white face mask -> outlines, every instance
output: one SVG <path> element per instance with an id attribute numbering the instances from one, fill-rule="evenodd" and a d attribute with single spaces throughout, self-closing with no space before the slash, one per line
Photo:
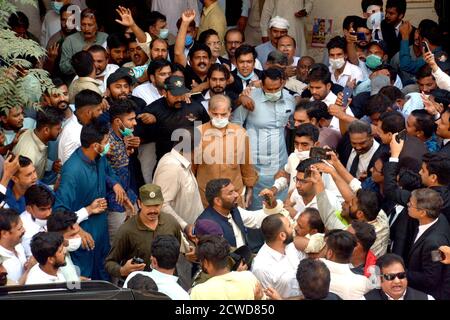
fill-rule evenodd
<path id="1" fill-rule="evenodd" d="M 229 123 L 229 119 L 227 118 L 212 118 L 211 122 L 214 127 L 220 129 L 225 128 Z"/>
<path id="2" fill-rule="evenodd" d="M 35 222 L 35 223 L 41 227 L 42 228 L 46 227 L 47 223 L 47 220 L 37 219 L 36 217 Z"/>
<path id="3" fill-rule="evenodd" d="M 296 149 L 295 148 L 295 153 L 299 159 L 301 161 L 305 160 L 309 158 L 310 158 L 310 151 L 300 151 Z"/>
<path id="4" fill-rule="evenodd" d="M 380 11 L 372 14 L 367 20 L 367 27 L 371 30 L 379 29 L 381 26 L 382 19 L 383 21 L 384 19 L 384 13 Z"/>
<path id="5" fill-rule="evenodd" d="M 81 245 L 82 241 L 81 242 L 81 237 L 76 237 L 78 238 L 74 238 L 68 239 L 68 245 L 67 249 L 69 252 L 73 252 L 77 250 L 78 250 Z"/>
<path id="6" fill-rule="evenodd" d="M 340 58 L 338 59 L 329 59 L 329 62 L 332 69 L 335 70 L 341 69 L 345 64 L 346 62 L 344 58 Z"/>

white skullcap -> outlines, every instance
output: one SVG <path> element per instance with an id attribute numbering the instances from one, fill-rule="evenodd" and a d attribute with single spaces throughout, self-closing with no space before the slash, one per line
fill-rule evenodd
<path id="1" fill-rule="evenodd" d="M 305 236 L 309 238 L 309 242 L 305 250 L 303 251 L 306 253 L 318 253 L 323 249 L 325 245 L 324 234 L 318 233 L 311 236 L 309 235 Z"/>
<path id="2" fill-rule="evenodd" d="M 269 27 L 269 28 L 276 27 L 274 28 L 285 29 L 289 29 L 290 26 L 288 21 L 285 19 L 279 16 L 276 16 L 270 20 Z"/>

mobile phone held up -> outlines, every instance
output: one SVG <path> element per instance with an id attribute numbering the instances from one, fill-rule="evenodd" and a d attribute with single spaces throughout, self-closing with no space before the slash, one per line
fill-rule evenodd
<path id="1" fill-rule="evenodd" d="M 400 131 L 396 137 L 397 144 L 398 142 L 399 144 L 401 139 L 402 140 L 404 141 L 406 138 L 407 132 L 405 128 L 403 131 L 402 129 L 401 133 Z"/>
<path id="2" fill-rule="evenodd" d="M 444 253 L 439 250 L 434 250 L 432 251 L 431 252 L 431 260 L 434 262 L 439 262 L 445 259 L 445 257 Z"/>
<path id="3" fill-rule="evenodd" d="M 352 96 L 353 94 L 353 89 L 347 86 L 344 88 L 343 95 L 342 105 L 345 109 L 348 106 L 349 100 Z"/>
<path id="4" fill-rule="evenodd" d="M 332 151 L 329 149 L 327 149 L 319 147 L 312 147 L 310 150 L 310 158 L 317 158 L 321 160 L 331 160 L 331 156 L 326 154 L 328 153 L 326 152 Z"/>
<path id="5" fill-rule="evenodd" d="M 425 41 L 423 41 L 422 44 L 423 53 L 427 53 L 431 51 L 427 42 Z"/>

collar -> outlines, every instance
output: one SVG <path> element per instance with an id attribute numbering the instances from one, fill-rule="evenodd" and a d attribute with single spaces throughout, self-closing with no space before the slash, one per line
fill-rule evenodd
<path id="1" fill-rule="evenodd" d="M 76 151 L 83 162 L 87 163 L 87 164 L 92 166 L 96 165 L 96 160 L 92 160 L 90 159 L 83 153 L 82 148 L 83 147 L 79 147 Z"/>
<path id="2" fill-rule="evenodd" d="M 322 100 L 324 103 L 328 105 L 329 104 L 334 104 L 336 102 L 337 96 L 330 90 L 329 94 L 326 96 L 324 100 Z M 311 101 L 314 101 L 314 98 L 311 98 Z"/>
<path id="3" fill-rule="evenodd" d="M 211 98 L 210 90 L 207 90 L 206 94 L 203 96 L 206 101 L 209 101 Z"/>
<path id="4" fill-rule="evenodd" d="M 446 146 L 450 141 L 450 139 L 444 139 L 443 142 L 443 146 Z"/>
<path id="5" fill-rule="evenodd" d="M 189 169 L 191 166 L 191 162 L 186 159 L 183 155 L 174 149 L 172 149 L 170 153 L 176 160 L 180 162 L 182 166 L 186 169 Z"/>
<path id="6" fill-rule="evenodd" d="M 115 140 L 120 142 L 123 141 L 123 138 L 117 135 L 113 129 L 111 127 L 110 132 L 110 136 Z"/>
<path id="7" fill-rule="evenodd" d="M 360 154 L 360 159 L 368 156 L 373 156 L 373 154 L 379 147 L 380 146 L 378 142 L 374 139 L 373 141 L 373 145 L 372 146 L 369 150 L 369 151 L 361 155 Z M 356 154 L 356 152 L 354 148 L 352 148 L 352 153 Z"/>
<path id="8" fill-rule="evenodd" d="M 102 73 L 97 76 L 97 78 L 106 76 L 107 74 L 111 74 L 112 69 L 114 69 L 116 65 L 114 64 L 107 64 L 106 68 L 105 69 Z"/>
<path id="9" fill-rule="evenodd" d="M 31 130 L 31 137 L 35 143 L 38 147 L 39 151 L 41 152 L 45 151 L 48 147 L 48 145 L 44 144 L 40 139 L 35 133 L 33 129 L 28 129 Z"/>
<path id="10" fill-rule="evenodd" d="M 287 254 L 283 254 L 273 249 L 266 243 L 263 246 L 264 249 L 267 253 L 269 255 L 275 260 L 278 262 L 280 262 L 286 255 Z"/>
<path id="11" fill-rule="evenodd" d="M 164 225 L 164 221 L 162 221 L 161 216 L 161 211 L 158 219 L 158 224 L 155 230 L 152 230 L 145 225 L 142 221 L 140 217 L 140 211 L 136 216 L 137 229 L 143 231 L 151 231 L 153 232 L 157 230 L 160 225 Z"/>
<path id="12" fill-rule="evenodd" d="M 436 219 L 430 223 L 423 225 L 419 225 L 418 230 L 419 228 L 419 233 L 423 232 L 422 233 L 422 234 L 438 221 L 438 218 Z"/>
<path id="13" fill-rule="evenodd" d="M 164 273 L 157 271 L 159 270 L 153 269 L 152 269 L 151 273 L 157 277 L 160 278 L 164 278 L 165 281 L 168 281 L 176 283 L 178 281 L 178 277 L 173 275 L 171 275 Z"/>
<path id="14" fill-rule="evenodd" d="M 219 4 L 217 0 L 216 2 L 212 3 L 209 7 L 205 7 L 203 8 L 203 12 L 204 16 L 206 16 L 213 11 Z"/>
<path id="15" fill-rule="evenodd" d="M 96 84 L 97 86 L 101 86 L 102 85 L 102 81 L 95 79 L 94 79 L 90 77 L 80 77 L 78 78 L 79 82 L 90 82 Z"/>

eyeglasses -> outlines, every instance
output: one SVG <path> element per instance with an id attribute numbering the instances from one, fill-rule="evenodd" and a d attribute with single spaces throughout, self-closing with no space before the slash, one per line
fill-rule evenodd
<path id="1" fill-rule="evenodd" d="M 299 184 L 305 184 L 310 182 L 310 181 L 303 179 L 298 179 L 295 175 L 293 178 L 294 183 Z"/>
<path id="2" fill-rule="evenodd" d="M 383 278 L 387 281 L 392 281 L 396 278 L 399 278 L 397 279 L 401 280 L 406 278 L 406 272 L 399 272 L 401 273 L 384 274 L 382 274 Z"/>

